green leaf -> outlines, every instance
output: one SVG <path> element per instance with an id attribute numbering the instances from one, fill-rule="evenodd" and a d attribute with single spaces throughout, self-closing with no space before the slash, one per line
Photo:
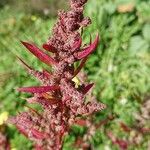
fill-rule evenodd
<path id="1" fill-rule="evenodd" d="M 140 36 L 135 36 L 131 38 L 129 45 L 129 52 L 134 55 L 137 54 L 147 52 L 148 48 L 149 48 L 149 44 L 146 42 L 148 41 L 146 41 Z"/>
<path id="2" fill-rule="evenodd" d="M 142 31 L 144 39 L 148 41 L 149 42 L 150 42 L 150 24 L 146 23 L 148 24 L 145 24 Z M 149 44 L 150 44 L 150 43 L 149 43 Z"/>

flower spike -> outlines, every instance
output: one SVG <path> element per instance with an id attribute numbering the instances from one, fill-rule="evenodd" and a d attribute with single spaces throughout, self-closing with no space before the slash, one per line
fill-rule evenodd
<path id="1" fill-rule="evenodd" d="M 31 93 L 33 95 L 25 100 L 30 104 L 37 104 L 42 107 L 42 111 L 36 110 L 28 107 L 29 109 L 27 112 L 20 113 L 15 117 L 10 120 L 11 123 L 16 125 L 17 128 L 34 143 L 33 147 L 37 150 L 55 150 L 53 149 L 62 150 L 63 148 L 63 142 L 66 134 L 70 132 L 72 125 L 76 124 L 90 128 L 83 137 L 84 140 L 81 139 L 79 145 L 82 150 L 86 148 L 82 146 L 83 142 L 88 143 L 92 137 L 91 133 L 95 133 L 95 128 L 93 131 L 94 123 L 90 121 L 92 121 L 91 115 L 106 108 L 104 104 L 97 102 L 95 96 L 93 96 L 90 89 L 93 87 L 94 83 L 87 83 L 87 78 L 84 73 L 78 74 L 84 66 L 87 60 L 89 55 L 96 49 L 99 41 L 99 34 L 93 42 L 90 35 L 90 39 L 89 44 L 82 45 L 82 40 L 83 28 L 91 24 L 90 18 L 84 17 L 83 10 L 85 3 L 86 5 L 87 0 L 69 0 L 71 9 L 68 12 L 64 11 L 59 11 L 58 15 L 59 15 L 57 22 L 54 26 L 52 31 L 52 35 L 47 42 L 43 44 L 43 49 L 38 48 L 37 46 L 31 43 L 23 42 L 22 43 L 31 53 L 44 63 L 50 66 L 53 65 L 52 68 L 41 69 L 43 71 L 38 71 L 29 66 L 23 60 L 19 58 L 22 63 L 30 74 L 37 78 L 41 82 L 39 86 L 23 87 L 17 89 L 21 92 Z M 80 63 L 76 69 L 75 64 L 78 60 Z M 72 79 L 78 75 L 79 79 L 76 81 Z M 85 149 L 90 149 L 91 149 L 90 145 Z M 48 53 L 53 52 L 52 56 Z M 88 92 L 89 96 L 85 97 Z"/>
<path id="2" fill-rule="evenodd" d="M 48 55 L 46 54 L 36 46 L 33 44 L 32 44 L 25 42 L 21 41 L 22 44 L 33 54 L 40 60 L 46 64 L 51 66 L 52 65 L 56 65 L 57 64 L 55 60 Z"/>
<path id="3" fill-rule="evenodd" d="M 79 60 L 88 56 L 89 55 L 97 48 L 99 40 L 99 35 L 97 35 L 95 41 L 88 47 L 84 49 L 82 50 L 84 51 L 81 51 L 75 54 L 75 57 Z"/>

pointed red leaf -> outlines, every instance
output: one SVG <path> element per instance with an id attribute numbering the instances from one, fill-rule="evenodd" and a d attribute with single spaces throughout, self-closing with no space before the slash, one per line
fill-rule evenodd
<path id="1" fill-rule="evenodd" d="M 127 126 L 127 125 L 122 122 L 120 122 L 120 125 L 122 129 L 126 132 L 130 132 L 131 130 L 131 128 Z"/>
<path id="2" fill-rule="evenodd" d="M 45 93 L 50 91 L 59 89 L 59 86 L 42 86 L 36 87 L 37 86 L 33 87 L 26 87 L 18 88 L 17 90 L 21 92 L 34 93 Z"/>
<path id="3" fill-rule="evenodd" d="M 127 150 L 128 148 L 128 143 L 130 142 L 120 139 L 116 139 L 116 144 L 118 144 L 118 146 L 119 146 L 121 150 Z"/>
<path id="4" fill-rule="evenodd" d="M 79 40 L 75 42 L 72 48 L 75 50 L 79 49 L 81 46 L 82 42 L 82 38 L 79 38 Z"/>
<path id="5" fill-rule="evenodd" d="M 32 136 L 37 139 L 43 139 L 47 137 L 45 133 L 37 130 L 35 129 L 31 129 Z"/>
<path id="6" fill-rule="evenodd" d="M 43 70 L 43 75 L 47 77 L 48 78 L 50 78 L 52 74 L 48 71 L 44 69 Z"/>
<path id="7" fill-rule="evenodd" d="M 81 51 L 75 54 L 75 57 L 79 60 L 88 56 L 89 55 L 97 48 L 99 40 L 99 35 L 97 35 L 95 40 L 91 45 L 84 49 L 82 50 L 84 51 Z"/>
<path id="8" fill-rule="evenodd" d="M 16 125 L 16 127 L 19 131 L 21 133 L 26 137 L 28 137 L 28 132 L 23 128 L 18 125 Z"/>
<path id="9" fill-rule="evenodd" d="M 82 126 L 85 126 L 83 127 L 87 126 L 87 121 L 83 119 L 77 119 L 75 122 L 75 124 Z"/>
<path id="10" fill-rule="evenodd" d="M 94 84 L 95 83 L 90 83 L 92 84 L 88 84 L 88 85 L 84 87 L 83 92 L 85 94 L 91 89 Z"/>
<path id="11" fill-rule="evenodd" d="M 56 48 L 51 45 L 49 45 L 45 43 L 44 45 L 43 43 L 43 47 L 44 49 L 53 53 L 56 53 L 57 49 L 56 51 Z"/>
<path id="12" fill-rule="evenodd" d="M 36 101 L 42 105 L 46 107 L 50 106 L 51 105 L 58 104 L 60 101 L 56 99 L 47 99 L 40 97 L 42 98 L 37 98 L 37 100 Z"/>
<path id="13" fill-rule="evenodd" d="M 57 64 L 55 60 L 41 50 L 36 46 L 33 44 L 32 44 L 25 42 L 21 42 L 28 50 L 40 60 L 46 64 L 48 65 L 52 65 L 52 64 L 56 65 Z"/>
<path id="14" fill-rule="evenodd" d="M 79 73 L 85 64 L 87 60 L 88 57 L 85 57 L 81 62 L 78 68 L 75 70 L 73 78 Z"/>

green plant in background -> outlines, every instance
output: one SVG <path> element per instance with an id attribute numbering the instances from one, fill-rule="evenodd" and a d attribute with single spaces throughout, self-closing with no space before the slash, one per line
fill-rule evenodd
<path id="1" fill-rule="evenodd" d="M 117 149 L 117 147 L 113 145 L 111 141 L 107 136 L 105 130 L 110 129 L 119 137 L 124 137 L 123 132 L 121 135 L 117 125 L 120 120 L 124 122 L 129 126 L 137 125 L 136 119 L 134 117 L 134 113 L 138 112 L 144 101 L 146 101 L 145 96 L 150 94 L 150 80 L 149 76 L 150 72 L 150 44 L 148 36 L 149 34 L 150 17 L 149 0 L 137 0 L 131 1 L 123 0 L 125 1 L 117 0 L 113 1 L 111 0 L 107 1 L 103 0 L 90 0 L 88 5 L 86 7 L 86 15 L 91 17 L 94 23 L 94 24 L 87 29 L 83 36 L 84 40 L 88 42 L 89 33 L 98 30 L 101 36 L 101 43 L 98 49 L 88 61 L 85 67 L 85 70 L 89 76 L 89 80 L 96 82 L 94 94 L 105 103 L 107 104 L 107 108 L 101 115 L 97 114 L 95 118 L 96 122 L 103 120 L 109 113 L 118 116 L 114 120 L 109 122 L 106 126 L 101 128 L 95 136 L 93 141 L 96 146 L 96 149 Z M 23 70 L 20 65 L 15 65 L 18 63 L 13 53 L 18 54 L 31 63 L 36 69 L 40 69 L 43 65 L 38 62 L 34 57 L 29 57 L 29 53 L 22 51 L 22 48 L 19 42 L 20 39 L 24 39 L 28 41 L 32 41 L 36 40 L 40 46 L 50 34 L 47 32 L 54 23 L 55 17 L 48 20 L 35 14 L 27 14 L 23 12 L 13 10 L 8 5 L 0 10 L 0 18 L 1 22 L 0 27 L 0 64 L 1 62 L 0 69 L 1 84 L 0 101 L 1 112 L 7 111 L 13 116 L 15 112 L 26 108 L 23 107 L 24 102 L 19 98 L 20 94 L 16 92 L 14 93 L 14 87 L 35 84 L 35 80 L 29 79 L 27 81 L 28 75 Z M 9 127 L 9 132 L 8 132 L 14 147 L 19 150 L 21 145 L 27 142 L 21 135 L 20 137 L 21 140 L 19 144 L 17 137 L 18 133 L 13 127 Z M 136 145 L 131 145 L 130 148 L 133 149 L 143 150 L 148 149 L 148 144 L 149 134 L 142 136 L 142 142 Z M 131 11 L 120 12 L 118 8 L 123 5 L 127 6 L 130 3 L 135 4 Z M 74 138 L 74 131 L 71 136 L 66 139 L 66 149 Z M 131 135 L 127 134 L 127 138 L 132 137 Z M 24 149 L 31 149 L 28 146 Z M 22 93 L 20 97 L 25 97 Z M 4 74 L 8 74 L 5 77 Z"/>

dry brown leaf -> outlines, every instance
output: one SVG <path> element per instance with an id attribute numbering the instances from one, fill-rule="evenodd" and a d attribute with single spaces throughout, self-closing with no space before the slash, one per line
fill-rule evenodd
<path id="1" fill-rule="evenodd" d="M 117 7 L 118 12 L 120 13 L 124 13 L 133 11 L 135 7 L 135 4 L 131 3 L 126 3 L 128 4 L 122 4 Z"/>

